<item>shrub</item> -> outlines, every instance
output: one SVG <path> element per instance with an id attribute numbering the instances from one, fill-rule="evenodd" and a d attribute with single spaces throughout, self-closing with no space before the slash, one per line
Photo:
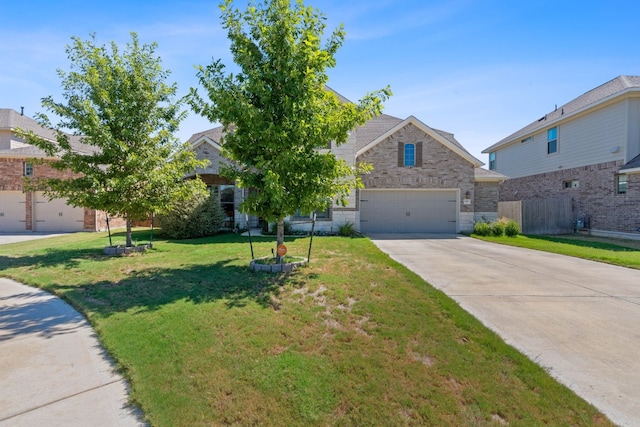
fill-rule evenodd
<path id="1" fill-rule="evenodd" d="M 218 233 L 225 219 L 225 214 L 221 208 L 219 202 L 217 195 L 205 196 L 195 196 L 183 202 L 174 204 L 166 214 L 158 216 L 158 221 L 161 228 L 160 233 L 170 239 L 187 239 L 214 235 Z"/>
<path id="2" fill-rule="evenodd" d="M 500 237 L 504 235 L 505 231 L 505 226 L 503 222 L 501 221 L 496 221 L 491 224 L 491 235 L 495 236 L 496 237 Z"/>
<path id="3" fill-rule="evenodd" d="M 505 228 L 505 232 L 506 236 L 511 237 L 515 237 L 519 235 L 520 231 L 519 226 L 517 222 L 513 220 L 509 220 L 506 225 Z"/>
<path id="4" fill-rule="evenodd" d="M 348 237 L 352 237 L 358 234 L 359 233 L 355 230 L 355 226 L 353 222 L 347 221 L 339 226 L 338 229 L 338 235 L 341 236 Z"/>
<path id="5" fill-rule="evenodd" d="M 474 225 L 474 234 L 476 234 L 480 236 L 487 236 L 491 235 L 491 228 L 489 224 L 485 222 L 479 222 Z"/>

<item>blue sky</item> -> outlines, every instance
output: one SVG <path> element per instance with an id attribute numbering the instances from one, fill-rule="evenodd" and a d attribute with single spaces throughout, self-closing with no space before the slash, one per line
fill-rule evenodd
<path id="1" fill-rule="evenodd" d="M 329 71 L 329 85 L 349 99 L 358 100 L 368 92 L 390 85 L 394 95 L 386 104 L 385 113 L 403 118 L 413 115 L 429 126 L 451 132 L 475 156 L 487 164 L 487 157 L 481 151 L 506 136 L 583 93 L 620 75 L 640 75 L 640 59 L 638 20 L 640 4 L 637 0 L 592 1 L 588 0 L 443 0 L 306 0 L 307 4 L 320 9 L 327 16 L 327 32 L 343 23 L 348 37 L 337 55 L 337 66 Z M 210 64 L 212 57 L 232 66 L 226 34 L 220 27 L 218 1 L 120 0 L 3 1 L 0 52 L 0 108 L 24 109 L 28 116 L 44 111 L 39 100 L 49 95 L 60 101 L 60 82 L 55 69 L 69 69 L 65 49 L 73 35 L 85 39 L 93 32 L 101 45 L 114 41 L 123 45 L 130 39 L 129 32 L 136 31 L 143 43 L 157 42 L 164 67 L 171 70 L 171 80 L 178 83 L 180 95 L 197 85 L 194 66 Z M 185 141 L 191 134 L 216 126 L 192 113 L 182 125 L 178 136 Z M 240 8 L 247 4 L 244 0 L 235 2 Z"/>

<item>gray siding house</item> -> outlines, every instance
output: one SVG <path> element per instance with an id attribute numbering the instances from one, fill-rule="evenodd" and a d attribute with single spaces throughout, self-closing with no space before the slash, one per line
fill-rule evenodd
<path id="1" fill-rule="evenodd" d="M 640 76 L 620 76 L 551 111 L 535 121 L 484 150 L 489 156 L 489 166 L 491 170 L 510 177 L 500 186 L 499 201 L 507 201 L 554 198 L 570 198 L 573 202 L 573 214 L 575 219 L 588 218 L 587 225 L 593 234 L 639 237 L 640 225 Z"/>
<path id="2" fill-rule="evenodd" d="M 340 225 L 349 222 L 358 230 L 366 233 L 401 232 L 457 233 L 472 230 L 474 221 L 495 219 L 497 215 L 498 187 L 505 176 L 480 168 L 484 164 L 474 157 L 449 133 L 431 128 L 413 116 L 403 119 L 383 114 L 353 130 L 345 144 L 330 147 L 331 151 L 351 165 L 361 162 L 371 163 L 374 171 L 362 177 L 365 188 L 351 193 L 348 207 L 335 206 L 317 215 L 316 230 L 335 232 Z M 237 210 L 246 190 L 237 188 L 219 174 L 221 164 L 227 161 L 222 154 L 222 127 L 194 134 L 188 141 L 199 158 L 211 161 L 208 168 L 196 172 L 218 194 L 226 212 L 228 221 L 243 228 L 247 225 L 247 218 Z M 299 229 L 311 228 L 308 215 L 290 218 L 293 226 Z M 249 226 L 256 226 L 258 218 L 248 218 Z"/>

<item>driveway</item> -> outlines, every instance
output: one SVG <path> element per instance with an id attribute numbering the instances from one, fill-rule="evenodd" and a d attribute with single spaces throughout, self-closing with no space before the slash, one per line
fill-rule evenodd
<path id="1" fill-rule="evenodd" d="M 538 364 L 548 369 L 552 375 L 607 415 L 614 423 L 624 426 L 640 426 L 640 271 L 559 255 L 489 243 L 458 235 L 371 235 L 371 240 L 382 250 L 454 299 L 466 310 Z"/>
<path id="2" fill-rule="evenodd" d="M 46 292 L 20 284 L 8 279 L 0 278 L 0 427 L 41 426 L 85 427 L 140 426 L 145 425 L 138 415 L 127 403 L 128 395 L 127 385 L 121 376 L 114 372 L 114 368 L 88 323 L 80 314 L 60 299 Z"/>
<path id="3" fill-rule="evenodd" d="M 53 237 L 58 236 L 63 234 L 57 234 L 42 232 L 30 232 L 26 233 L 0 233 L 0 245 L 5 244 L 39 239 Z"/>

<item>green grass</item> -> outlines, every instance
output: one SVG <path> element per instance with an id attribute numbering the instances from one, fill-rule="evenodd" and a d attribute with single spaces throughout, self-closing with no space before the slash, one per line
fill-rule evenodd
<path id="1" fill-rule="evenodd" d="M 57 238 L 0 246 L 0 274 L 25 283 L 36 285 L 62 296 L 87 315 L 103 342 L 132 384 L 132 399 L 142 408 L 153 426 L 263 425 L 268 426 L 298 426 L 427 425 L 450 426 L 612 425 L 603 415 L 558 383 L 542 369 L 509 346 L 451 300 L 381 252 L 367 238 L 315 238 L 310 266 L 288 276 L 249 272 L 249 241 L 233 234 L 187 241 L 156 241 L 152 249 L 143 254 L 109 258 L 100 253 L 107 240 L 100 234 L 77 234 Z M 287 240 L 288 254 L 306 256 L 309 241 L 306 237 Z M 274 240 L 255 239 L 256 256 L 269 256 Z"/>
<path id="2" fill-rule="evenodd" d="M 578 235 L 546 236 L 520 235 L 516 237 L 503 237 L 481 236 L 473 234 L 472 236 L 478 239 L 491 242 L 520 247 L 538 250 L 607 263 L 630 268 L 640 269 L 640 241 L 620 240 Z"/>

